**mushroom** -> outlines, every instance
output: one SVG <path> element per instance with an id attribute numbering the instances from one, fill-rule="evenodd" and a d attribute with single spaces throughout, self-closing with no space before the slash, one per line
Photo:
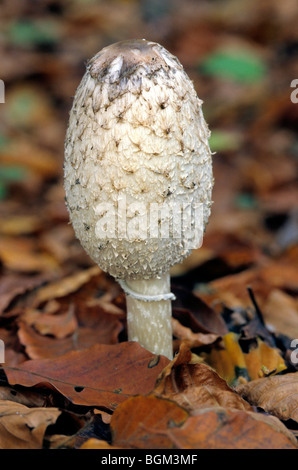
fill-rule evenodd
<path id="1" fill-rule="evenodd" d="M 213 182 L 211 153 L 208 143 L 209 131 L 202 113 L 201 104 L 193 85 L 178 59 L 159 44 L 144 40 L 129 40 L 116 43 L 104 48 L 88 62 L 85 74 L 76 92 L 70 114 L 65 144 L 65 182 L 66 202 L 75 234 L 88 254 L 103 270 L 118 280 L 126 294 L 128 340 L 137 341 L 145 348 L 156 354 L 161 354 L 171 359 L 173 355 L 171 317 L 173 295 L 170 291 L 170 268 L 188 256 L 193 249 L 199 247 L 210 213 Z"/>

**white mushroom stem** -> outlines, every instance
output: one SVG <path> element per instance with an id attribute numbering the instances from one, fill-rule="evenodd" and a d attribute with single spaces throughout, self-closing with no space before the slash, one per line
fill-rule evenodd
<path id="1" fill-rule="evenodd" d="M 162 300 L 146 301 L 137 299 L 131 295 L 126 295 L 127 301 L 127 317 L 128 341 L 137 341 L 145 348 L 151 352 L 156 354 L 160 354 L 172 359 L 173 357 L 172 331 L 171 320 L 172 311 L 171 300 Z M 167 274 L 158 279 L 140 280 L 131 280 L 127 281 L 127 286 L 133 291 L 144 296 L 157 296 L 170 293 L 170 276 Z"/>

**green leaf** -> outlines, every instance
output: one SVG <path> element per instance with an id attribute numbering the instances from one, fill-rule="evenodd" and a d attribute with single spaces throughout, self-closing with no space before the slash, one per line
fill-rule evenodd
<path id="1" fill-rule="evenodd" d="M 266 67 L 262 60 L 255 54 L 250 51 L 244 50 L 239 51 L 223 50 L 214 53 L 205 59 L 200 66 L 200 70 L 205 74 L 227 79 L 246 84 L 254 83 L 262 79 L 266 72 Z"/>
<path id="2" fill-rule="evenodd" d="M 210 147 L 212 152 L 217 152 L 230 151 L 238 149 L 241 143 L 241 136 L 235 132 L 219 130 L 213 130 L 210 137 L 209 142 Z"/>
<path id="3" fill-rule="evenodd" d="M 253 194 L 247 193 L 240 193 L 236 196 L 235 200 L 235 204 L 238 208 L 243 209 L 253 209 L 257 207 L 257 201 Z"/>
<path id="4" fill-rule="evenodd" d="M 19 181 L 23 180 L 26 175 L 26 172 L 24 168 L 16 166 L 9 166 L 5 167 L 0 167 L 0 182 L 8 182 Z"/>
<path id="5" fill-rule="evenodd" d="M 27 176 L 27 172 L 25 168 L 18 166 L 0 166 L 0 200 L 2 200 L 6 198 L 8 193 L 8 188 L 10 183 L 24 180 Z"/>
<path id="6" fill-rule="evenodd" d="M 21 46 L 31 46 L 35 44 L 39 45 L 42 44 L 52 44 L 58 41 L 59 37 L 59 33 L 56 22 L 45 20 L 32 21 L 30 20 L 18 20 L 10 24 L 9 28 L 8 37 L 12 43 Z"/>

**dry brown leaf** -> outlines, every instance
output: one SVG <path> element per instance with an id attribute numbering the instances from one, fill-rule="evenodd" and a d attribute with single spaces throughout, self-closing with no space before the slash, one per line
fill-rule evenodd
<path id="1" fill-rule="evenodd" d="M 27 292 L 32 290 L 42 284 L 46 279 L 42 276 L 34 276 L 30 277 L 17 275 L 9 275 L 1 277 L 0 288 L 0 313 L 4 312 L 5 310 L 15 298 Z"/>
<path id="2" fill-rule="evenodd" d="M 297 449 L 297 444 L 294 436 L 277 418 L 247 411 L 237 410 L 229 410 L 221 408 L 199 410 L 196 416 L 191 416 L 179 427 L 174 427 L 167 429 L 166 434 L 176 448 L 187 449 Z"/>
<path id="3" fill-rule="evenodd" d="M 108 424 L 110 424 L 112 415 L 101 410 L 94 409 L 93 411 L 95 415 L 100 415 L 103 423 Z"/>
<path id="4" fill-rule="evenodd" d="M 120 308 L 116 305 L 115 305 L 110 301 L 105 300 L 102 298 L 98 298 L 100 299 L 92 299 L 86 302 L 87 307 L 96 307 L 98 311 L 99 310 L 105 313 L 114 314 L 112 315 L 117 315 L 120 317 L 125 317 L 125 312 Z"/>
<path id="5" fill-rule="evenodd" d="M 72 227 L 69 225 L 56 225 L 45 232 L 41 234 L 39 242 L 41 247 L 46 251 L 54 256 L 57 261 L 62 264 L 67 261 L 70 257 L 74 257 L 76 254 L 76 249 L 77 245 L 74 246 L 73 231 Z M 55 204 L 54 208 L 56 211 L 59 210 L 59 205 L 58 208 Z M 62 218 L 62 213 L 59 218 Z"/>
<path id="6" fill-rule="evenodd" d="M 31 234 L 35 232 L 41 228 L 41 219 L 36 215 L 31 214 L 29 215 L 15 215 L 3 218 L 0 222 L 0 233 L 4 235 L 14 236 L 17 235 L 24 235 Z"/>
<path id="7" fill-rule="evenodd" d="M 262 311 L 264 315 L 264 318 L 267 324 L 273 326 L 276 331 L 284 334 L 292 338 L 298 338 L 298 301 L 291 296 L 278 289 L 273 289 L 270 293 Z"/>
<path id="8" fill-rule="evenodd" d="M 292 419 L 298 422 L 298 372 L 284 374 L 283 375 L 264 378 L 260 379 L 238 386 L 236 390 L 240 394 L 251 403 L 278 417 L 279 419 L 284 420 Z"/>
<path id="9" fill-rule="evenodd" d="M 58 165 L 57 155 L 52 152 L 46 150 L 39 146 L 32 144 L 32 142 L 19 136 L 19 138 L 14 140 L 8 151 L 2 153 L 1 158 L 3 165 L 11 165 L 22 166 L 38 175 L 42 178 L 47 179 L 57 175 Z"/>
<path id="10" fill-rule="evenodd" d="M 51 435 L 47 436 L 46 441 L 46 448 L 52 449 L 56 450 L 61 448 L 63 449 L 74 448 L 75 446 L 75 438 L 76 437 L 62 434 L 53 434 L 55 435 Z"/>
<path id="11" fill-rule="evenodd" d="M 96 276 L 101 273 L 100 267 L 94 266 L 86 270 L 78 272 L 73 275 L 64 278 L 58 281 L 51 283 L 44 287 L 39 289 L 35 298 L 34 303 L 34 307 L 37 307 L 44 302 L 48 301 L 55 298 L 63 297 L 67 295 L 76 291 L 90 280 L 94 276 Z"/>
<path id="12" fill-rule="evenodd" d="M 194 332 L 210 333 L 220 335 L 226 334 L 228 330 L 222 317 L 216 313 L 214 309 L 209 306 L 199 297 L 190 290 L 175 286 L 172 286 L 172 290 L 176 296 L 176 299 L 173 304 L 173 317 L 178 320 L 185 326 L 189 327 Z"/>
<path id="13" fill-rule="evenodd" d="M 227 384 L 222 378 L 206 364 L 190 364 L 190 357 L 184 344 L 179 353 L 175 358 L 164 370 L 159 377 L 154 392 L 157 395 L 173 400 L 190 412 L 195 413 L 197 409 L 216 407 L 223 407 L 231 409 L 252 410 L 251 406 L 244 400 L 232 389 Z"/>
<path id="14" fill-rule="evenodd" d="M 3 367 L 11 386 L 17 384 L 30 387 L 40 384 L 56 389 L 75 404 L 94 406 L 105 409 L 112 410 L 129 397 L 136 394 L 148 393 L 153 389 L 157 376 L 169 362 L 168 358 L 154 355 L 143 348 L 137 342 L 127 342 L 114 345 L 95 345 L 91 348 L 80 351 L 72 351 L 60 357 L 48 359 L 30 360 L 18 367 Z"/>
<path id="15" fill-rule="evenodd" d="M 193 333 L 191 329 L 182 325 L 179 321 L 174 318 L 172 318 L 173 335 L 180 340 L 183 340 L 184 343 L 188 345 L 189 348 L 194 348 L 214 343 L 219 337 L 219 335 L 211 333 Z"/>
<path id="16" fill-rule="evenodd" d="M 200 294 L 200 297 L 208 303 L 217 302 L 221 301 L 228 307 L 233 308 L 237 305 L 245 308 L 252 304 L 247 292 L 247 286 L 251 286 L 260 307 L 262 310 L 270 292 L 274 289 L 296 290 L 298 283 L 298 272 L 296 266 L 286 261 L 282 262 L 270 261 L 263 265 L 251 268 L 236 274 L 224 276 L 209 283 L 208 286 L 211 294 Z"/>
<path id="17" fill-rule="evenodd" d="M 40 252 L 36 251 L 36 242 L 32 239 L 21 237 L 13 237 L 0 236 L 0 256 L 2 263 L 9 269 L 21 273 L 31 273 L 53 271 L 59 269 L 59 267 L 55 259 L 49 254 L 45 252 Z"/>
<path id="18" fill-rule="evenodd" d="M 62 339 L 74 333 L 78 327 L 78 323 L 74 313 L 74 305 L 70 304 L 68 311 L 62 313 L 56 314 L 47 313 L 34 309 L 26 309 L 23 315 L 21 316 L 22 320 L 30 326 L 32 326 L 42 335 L 51 335 L 58 339 Z"/>
<path id="19" fill-rule="evenodd" d="M 172 401 L 151 395 L 147 396 L 139 396 L 130 398 L 116 408 L 112 416 L 111 423 L 112 441 L 112 445 L 130 448 L 136 448 L 159 449 L 173 448 L 173 445 L 165 433 L 167 429 L 181 425 L 188 418 L 188 412 L 177 404 Z"/>
<path id="20" fill-rule="evenodd" d="M 27 354 L 31 359 L 43 359 L 60 356 L 70 351 L 86 349 L 96 344 L 114 344 L 118 342 L 118 335 L 122 329 L 122 325 L 116 316 L 106 314 L 102 314 L 97 316 L 97 323 L 90 326 L 80 326 L 74 330 L 72 334 L 65 337 L 56 338 L 40 334 L 33 328 L 22 321 L 18 321 L 19 327 L 17 334 L 21 344 L 24 346 Z"/>
<path id="21" fill-rule="evenodd" d="M 21 404 L 6 400 L 0 400 L 0 449 L 41 449 L 43 442 L 45 431 L 49 424 L 54 424 L 61 412 L 58 408 L 29 408 Z"/>
<path id="22" fill-rule="evenodd" d="M 45 397 L 41 394 L 32 390 L 16 390 L 11 387 L 1 385 L 0 390 L 0 400 L 2 401 L 6 400 L 21 404 L 30 407 L 41 407 L 45 406 Z"/>

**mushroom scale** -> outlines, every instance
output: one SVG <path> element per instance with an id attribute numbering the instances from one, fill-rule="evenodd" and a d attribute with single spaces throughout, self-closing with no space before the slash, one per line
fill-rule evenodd
<path id="1" fill-rule="evenodd" d="M 168 236 L 150 236 L 150 209 L 155 203 L 160 207 L 185 207 L 200 203 L 203 209 L 202 220 L 202 231 L 207 223 L 210 213 L 213 182 L 211 153 L 208 142 L 209 131 L 202 112 L 202 102 L 198 97 L 193 85 L 178 59 L 157 43 L 141 40 L 130 40 L 114 44 L 103 49 L 89 61 L 85 74 L 76 92 L 70 114 L 65 144 L 65 162 L 64 166 L 66 199 L 71 221 L 77 237 L 88 254 L 102 269 L 118 279 L 141 280 L 162 277 L 175 264 L 180 262 L 190 254 L 192 231 L 182 226 L 181 236 L 175 236 L 171 210 L 158 219 L 158 224 L 168 224 Z M 101 229 L 108 224 L 112 230 L 106 237 Z M 191 227 L 196 223 L 192 214 Z M 130 227 L 129 237 L 127 231 Z"/>

